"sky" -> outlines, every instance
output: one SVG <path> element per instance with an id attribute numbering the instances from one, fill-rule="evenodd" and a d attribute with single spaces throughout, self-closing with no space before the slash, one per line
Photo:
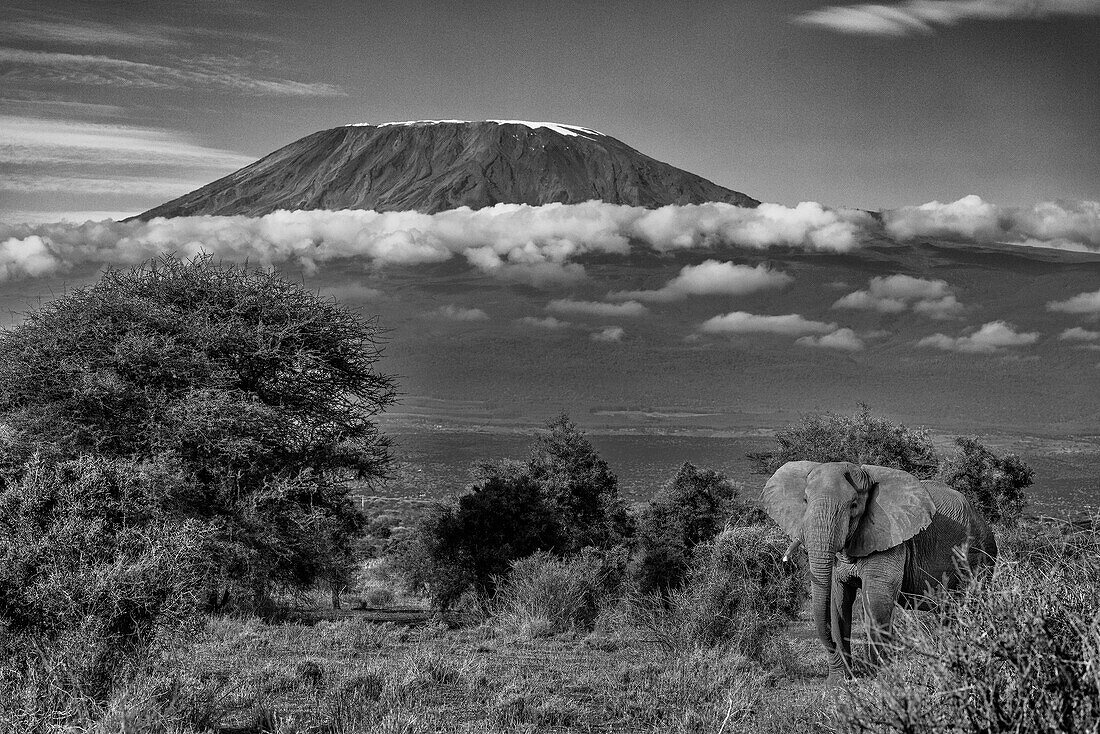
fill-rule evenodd
<path id="1" fill-rule="evenodd" d="M 870 210 L 958 200 L 971 194 L 1003 207 L 1100 197 L 1100 0 L 926 0 L 858 5 L 818 2 L 470 2 L 300 2 L 228 0 L 119 1 L 3 0 L 0 34 L 0 222 L 79 220 L 134 214 L 224 175 L 308 133 L 348 123 L 424 119 L 520 119 L 563 122 L 598 129 L 646 153 L 759 199 L 792 206 L 803 200 Z"/>

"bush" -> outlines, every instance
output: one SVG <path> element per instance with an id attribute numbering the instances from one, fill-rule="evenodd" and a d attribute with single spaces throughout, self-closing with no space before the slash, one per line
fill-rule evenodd
<path id="1" fill-rule="evenodd" d="M 0 489 L 0 678 L 9 684 L 16 699 L 27 696 L 39 701 L 28 711 L 49 719 L 82 701 L 98 706 L 142 668 L 154 651 L 167 649 L 179 633 L 197 626 L 202 582 L 206 572 L 205 545 L 212 532 L 200 522 L 175 518 L 165 511 L 181 480 L 162 464 L 98 457 L 85 457 L 56 463 L 32 459 L 20 480 Z M 50 690 L 53 703 L 43 705 L 42 690 Z M 30 705 L 16 700 L 15 706 Z"/>
<path id="2" fill-rule="evenodd" d="M 936 478 L 961 492 L 990 522 L 1011 525 L 1018 521 L 1026 504 L 1024 490 L 1032 484 L 1033 470 L 1014 453 L 998 457 L 975 438 L 960 437 L 955 440 L 956 452 L 942 461 Z"/>
<path id="3" fill-rule="evenodd" d="M 799 423 L 790 425 L 776 432 L 777 448 L 773 451 L 748 454 L 755 465 L 753 473 L 770 475 L 788 461 L 804 460 L 822 462 L 844 461 L 896 468 L 909 472 L 922 479 L 930 478 L 935 472 L 938 463 L 936 453 L 926 430 L 913 430 L 885 419 L 873 416 L 867 406 L 861 404 L 858 412 L 851 416 L 828 413 L 804 416 Z"/>
<path id="4" fill-rule="evenodd" d="M 664 595 L 640 596 L 636 601 L 638 620 L 655 635 L 658 642 L 671 651 L 727 644 L 746 657 L 760 659 L 774 638 L 799 612 L 804 596 L 804 569 L 781 560 L 789 541 L 774 525 L 727 528 L 712 541 L 697 546 L 687 584 Z"/>
<path id="5" fill-rule="evenodd" d="M 727 525 L 745 525 L 769 522 L 764 511 L 740 501 L 738 487 L 722 474 L 711 470 L 700 470 L 690 463 L 684 463 L 670 482 L 661 489 L 639 514 L 636 523 L 635 550 L 631 565 L 631 575 L 639 591 L 646 593 L 669 590 L 680 585 L 689 573 L 692 550 L 700 543 L 712 539 Z"/>
<path id="6" fill-rule="evenodd" d="M 84 454 L 141 460 L 170 456 L 186 480 L 171 499 L 174 516 L 198 518 L 218 530 L 210 557 L 224 578 L 235 579 L 262 593 L 271 582 L 304 586 L 320 580 L 336 584 L 349 571 L 351 542 L 363 523 L 348 497 L 347 479 L 382 477 L 390 460 L 388 443 L 372 419 L 395 400 L 393 379 L 376 371 L 381 331 L 374 323 L 272 272 L 215 264 L 208 256 L 186 262 L 166 257 L 127 271 L 109 269 L 95 285 L 75 289 L 27 315 L 21 324 L 0 333 L 0 420 L 21 436 L 66 459 Z"/>
<path id="7" fill-rule="evenodd" d="M 590 442 L 566 414 L 562 413 L 558 418 L 547 424 L 548 432 L 537 436 L 532 445 L 525 472 L 539 485 L 542 495 L 553 509 L 561 534 L 560 553 L 572 553 L 589 546 L 608 548 L 621 543 L 630 533 L 629 515 L 618 491 L 617 478 Z"/>
<path id="8" fill-rule="evenodd" d="M 1100 535 L 1094 526 L 1066 533 L 1031 534 L 1032 547 L 1039 562 L 1034 564 L 1029 556 L 999 563 L 991 575 L 977 578 L 962 598 L 945 607 L 928 626 L 910 624 L 898 634 L 899 661 L 882 671 L 869 692 L 854 697 L 838 725 L 846 732 L 1045 732 L 1096 731 L 1100 726 L 1100 609 Z"/>
<path id="9" fill-rule="evenodd" d="M 526 475 L 515 477 L 492 477 L 462 496 L 452 505 L 438 505 L 424 519 L 414 535 L 394 552 L 393 565 L 413 589 L 426 588 L 432 596 L 433 602 L 443 608 L 451 606 L 471 587 L 480 598 L 492 597 L 499 579 L 506 576 L 512 562 L 540 550 L 555 548 L 559 543 L 560 531 L 553 512 L 532 479 Z"/>
<path id="10" fill-rule="evenodd" d="M 492 607 L 493 620 L 502 628 L 520 632 L 530 637 L 548 636 L 575 629 L 590 629 L 599 613 L 605 590 L 604 583 L 607 573 L 603 557 L 589 548 L 580 554 L 569 558 L 559 558 L 543 551 L 513 562 L 511 572 L 495 598 Z"/>

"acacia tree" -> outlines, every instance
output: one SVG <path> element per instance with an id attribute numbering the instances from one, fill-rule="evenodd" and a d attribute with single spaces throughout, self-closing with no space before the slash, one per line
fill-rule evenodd
<path id="1" fill-rule="evenodd" d="M 177 465 L 183 478 L 170 501 L 170 512 L 205 522 L 213 529 L 212 559 L 224 578 L 249 582 L 261 593 L 270 582 L 306 585 L 334 574 L 332 565 L 363 524 L 349 497 L 348 480 L 384 477 L 392 456 L 374 418 L 396 399 L 393 378 L 378 371 L 382 332 L 375 322 L 272 272 L 214 263 L 208 256 L 186 261 L 165 257 L 128 270 L 108 269 L 97 284 L 74 290 L 28 315 L 21 324 L 0 333 L 0 418 L 24 442 L 62 459 L 85 455 L 166 460 Z"/>
<path id="2" fill-rule="evenodd" d="M 871 464 L 901 469 L 924 479 L 934 476 L 938 463 L 938 457 L 926 430 L 912 429 L 884 418 L 874 416 L 867 405 L 861 403 L 858 410 L 853 416 L 829 413 L 804 416 L 798 423 L 787 426 L 776 433 L 776 448 L 771 451 L 747 454 L 754 463 L 753 473 L 771 475 L 786 462 L 804 460 L 823 462 L 847 461 L 862 464 Z"/>

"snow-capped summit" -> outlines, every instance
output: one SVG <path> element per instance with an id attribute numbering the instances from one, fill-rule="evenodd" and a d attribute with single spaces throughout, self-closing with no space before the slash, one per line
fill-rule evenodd
<path id="1" fill-rule="evenodd" d="M 537 122 L 521 120 L 504 120 L 490 119 L 482 122 L 494 123 L 500 125 L 520 125 L 532 129 L 545 128 L 562 135 L 569 136 L 576 136 L 580 135 L 588 137 L 604 135 L 600 132 L 584 127 L 551 122 Z M 475 121 L 453 120 L 416 120 L 412 121 L 373 123 L 351 123 L 344 127 L 375 127 L 398 126 L 434 125 L 447 124 L 471 124 Z"/>
<path id="2" fill-rule="evenodd" d="M 142 214 L 138 218 L 208 215 L 263 215 L 279 209 L 331 209 L 416 210 L 429 213 L 465 206 L 480 208 L 500 203 L 547 204 L 596 200 L 645 207 L 718 201 L 754 207 L 759 201 L 649 157 L 614 138 L 585 127 L 560 123 L 513 120 L 421 120 L 383 123 L 355 123 L 311 134 L 228 176 Z"/>

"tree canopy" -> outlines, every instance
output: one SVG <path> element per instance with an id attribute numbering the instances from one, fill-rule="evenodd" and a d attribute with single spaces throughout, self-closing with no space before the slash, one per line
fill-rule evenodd
<path id="1" fill-rule="evenodd" d="M 72 291 L 26 315 L 22 323 L 0 333 L 0 420 L 14 432 L 13 445 L 66 460 L 86 455 L 166 462 L 177 468 L 181 478 L 168 504 L 171 513 L 208 522 L 218 541 L 212 552 L 223 574 L 306 585 L 333 570 L 329 561 L 363 522 L 348 499 L 347 479 L 384 477 L 392 456 L 374 418 L 396 399 L 394 379 L 377 371 L 383 333 L 375 322 L 270 271 L 215 263 L 207 256 L 188 261 L 167 257 L 127 270 L 108 269 L 97 283 Z"/>

